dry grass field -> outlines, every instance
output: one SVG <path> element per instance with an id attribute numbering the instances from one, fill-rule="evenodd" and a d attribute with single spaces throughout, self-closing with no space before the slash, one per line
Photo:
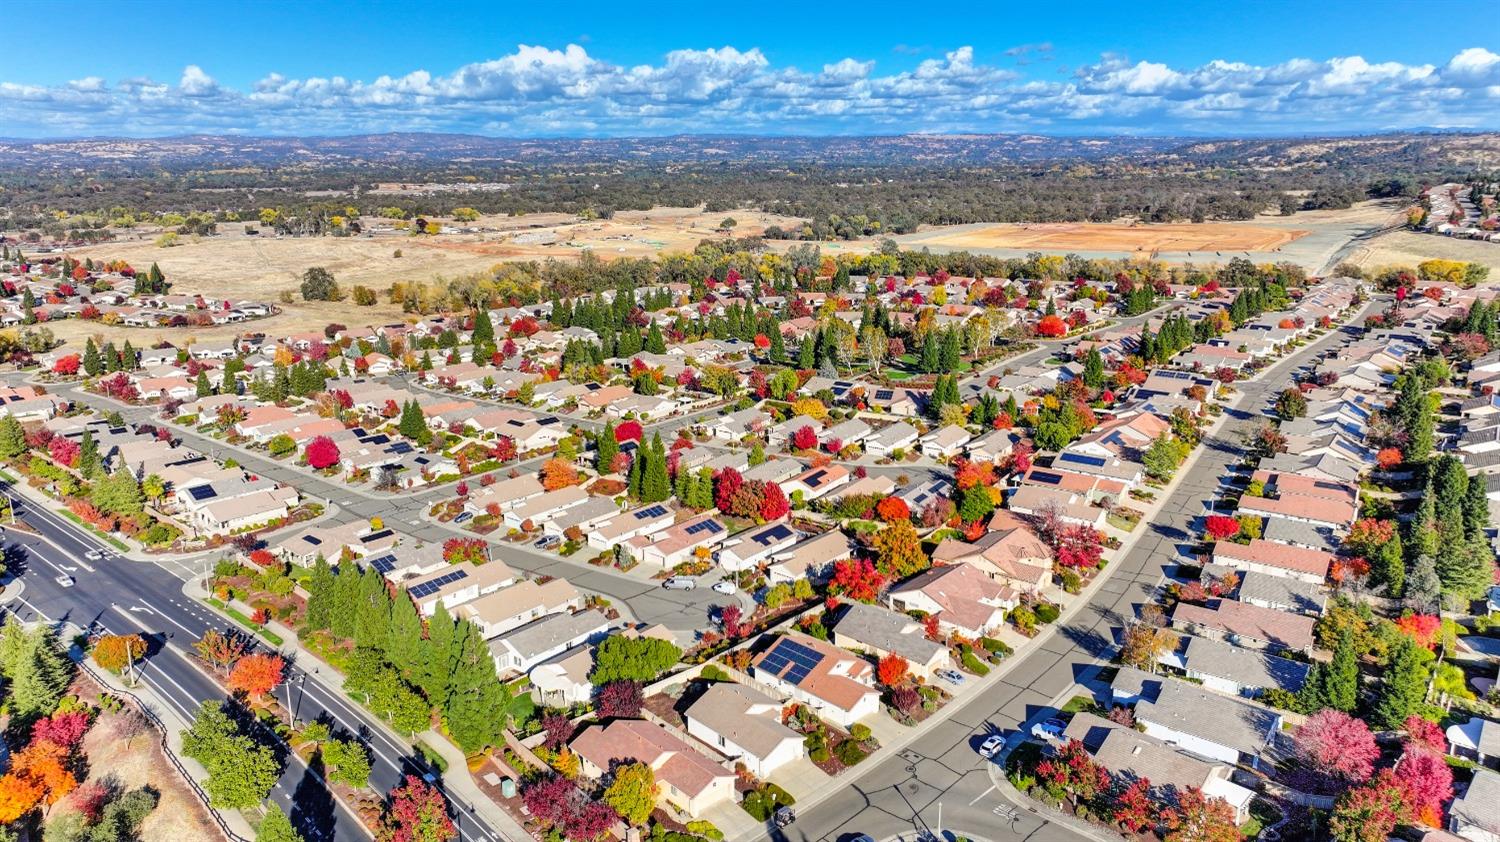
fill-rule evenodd
<path id="1" fill-rule="evenodd" d="M 1273 251 L 1306 235 L 1307 231 L 1231 223 L 1133 224 L 1048 223 L 1035 224 L 997 225 L 922 238 L 925 244 L 954 248 L 975 249 L 1009 248 L 1053 252 L 1084 251 L 1184 252 L 1216 252 Z"/>
<path id="2" fill-rule="evenodd" d="M 1413 266 L 1428 259 L 1446 259 L 1478 263 L 1489 267 L 1493 278 L 1500 278 L 1500 244 L 1452 238 L 1401 230 L 1382 235 L 1357 248 L 1351 253 L 1349 260 L 1366 269 L 1374 269 L 1392 265 Z"/>
<path id="3" fill-rule="evenodd" d="M 362 219 L 366 237 L 299 237 L 245 236 L 242 225 L 226 224 L 215 238 L 184 239 L 182 245 L 166 248 L 155 246 L 156 232 L 141 232 L 138 238 L 73 250 L 72 256 L 124 260 L 141 269 L 156 261 L 179 292 L 210 292 L 274 302 L 282 290 L 297 288 L 302 273 L 313 265 L 327 268 L 346 291 L 359 284 L 384 292 L 393 282 L 484 272 L 505 261 L 575 259 L 587 249 L 600 258 L 637 257 L 692 250 L 703 239 L 724 238 L 717 226 L 728 216 L 737 220 L 732 236 L 759 234 L 769 225 L 795 226 L 800 220 L 755 212 L 706 213 L 700 209 L 659 208 L 648 211 L 622 211 L 610 220 L 581 221 L 574 215 L 556 213 L 485 217 L 471 225 L 477 232 L 415 237 L 389 228 L 389 221 L 373 218 Z M 222 339 L 247 330 L 263 330 L 274 335 L 320 329 L 330 322 L 360 325 L 403 320 L 404 315 L 382 297 L 381 304 L 356 308 L 350 300 L 332 303 L 296 301 L 277 316 L 237 326 L 191 330 L 200 339 Z M 62 339 L 81 342 L 85 336 L 107 337 L 116 341 L 171 340 L 186 330 L 116 328 L 71 320 L 49 326 Z"/>

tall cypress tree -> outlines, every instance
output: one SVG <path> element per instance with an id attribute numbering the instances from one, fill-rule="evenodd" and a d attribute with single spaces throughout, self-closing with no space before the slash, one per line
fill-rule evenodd
<path id="1" fill-rule="evenodd" d="M 480 307 L 475 313 L 474 326 L 471 337 L 472 343 L 476 346 L 493 343 L 495 335 L 492 321 L 487 310 Z"/>
<path id="2" fill-rule="evenodd" d="M 649 327 L 644 346 L 646 351 L 656 354 L 664 354 L 666 351 L 666 346 L 663 335 L 657 322 L 653 319 Z"/>
<path id="3" fill-rule="evenodd" d="M 341 638 L 353 639 L 357 626 L 357 611 L 359 595 L 359 574 L 352 566 L 340 563 L 334 578 L 332 591 L 333 597 L 330 601 L 329 628 L 334 635 Z"/>

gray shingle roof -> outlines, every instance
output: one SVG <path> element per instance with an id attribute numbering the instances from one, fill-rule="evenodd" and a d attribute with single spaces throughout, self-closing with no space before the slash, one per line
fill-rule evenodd
<path id="1" fill-rule="evenodd" d="M 840 646 L 863 643 L 888 652 L 893 652 L 913 663 L 928 664 L 935 655 L 946 647 L 926 638 L 921 624 L 904 614 L 882 607 L 860 603 L 849 603 L 833 629 Z"/>
<path id="2" fill-rule="evenodd" d="M 1500 833 L 1500 775 L 1486 768 L 1478 768 L 1464 795 L 1454 800 L 1451 807 L 1451 814 L 1455 822 L 1460 825 L 1460 830 L 1470 827 L 1482 828 L 1493 833 Z"/>
<path id="3" fill-rule="evenodd" d="M 1235 750 L 1246 755 L 1256 755 L 1265 747 L 1270 733 L 1277 727 L 1280 717 L 1274 712 L 1261 707 L 1207 691 L 1181 681 L 1164 681 L 1155 701 L 1141 701 L 1136 708 L 1137 721 L 1151 723 Z"/>
<path id="4" fill-rule="evenodd" d="M 1185 646 L 1182 657 L 1186 668 L 1194 672 L 1235 682 L 1243 687 L 1267 689 L 1274 688 L 1295 692 L 1301 688 L 1306 679 L 1309 669 L 1308 665 L 1259 651 L 1245 649 L 1218 641 L 1190 636 L 1185 639 Z"/>

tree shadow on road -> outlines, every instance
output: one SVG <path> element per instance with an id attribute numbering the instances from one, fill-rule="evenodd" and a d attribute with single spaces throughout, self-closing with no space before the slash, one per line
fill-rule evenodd
<path id="1" fill-rule="evenodd" d="M 334 834 L 336 805 L 325 783 L 321 778 L 324 772 L 321 751 L 311 757 L 307 769 L 292 795 L 292 808 L 289 815 L 292 824 L 307 842 L 332 839 Z"/>

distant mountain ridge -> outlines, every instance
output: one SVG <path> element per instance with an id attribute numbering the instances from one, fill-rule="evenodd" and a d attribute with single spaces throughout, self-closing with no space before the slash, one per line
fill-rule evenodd
<path id="1" fill-rule="evenodd" d="M 1042 163 L 1052 161 L 1125 161 L 1267 166 L 1326 165 L 1334 159 L 1362 162 L 1386 156 L 1470 166 L 1494 166 L 1500 159 L 1500 133 L 1405 132 L 1381 135 L 1271 138 L 1085 137 L 1030 134 L 922 134 L 850 137 L 703 135 L 597 139 L 575 138 L 522 139 L 435 133 L 396 133 L 319 137 L 253 137 L 230 135 L 191 135 L 150 139 L 94 138 L 47 140 L 0 139 L 0 169 L 91 167 L 129 169 L 244 165 L 274 167 L 296 164 L 343 166 L 455 163 L 513 164 L 529 166 L 577 163 L 682 163 L 952 166 Z"/>

